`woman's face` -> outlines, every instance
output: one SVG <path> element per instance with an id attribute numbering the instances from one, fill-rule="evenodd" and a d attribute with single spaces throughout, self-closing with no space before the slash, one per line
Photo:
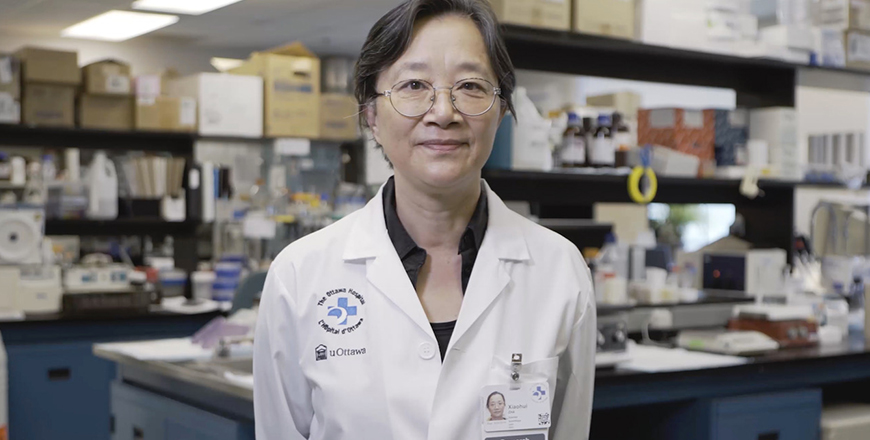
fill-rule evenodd
<path id="1" fill-rule="evenodd" d="M 479 179 L 481 170 L 491 151 L 495 135 L 504 112 L 502 102 L 498 99 L 489 111 L 479 116 L 466 116 L 454 109 L 448 88 L 460 80 L 471 78 L 484 78 L 497 87 L 499 82 L 493 71 L 482 35 L 471 19 L 454 14 L 418 21 L 409 48 L 395 63 L 379 75 L 377 89 L 381 92 L 389 90 L 397 83 L 413 79 L 426 81 L 437 88 L 434 106 L 424 115 L 417 117 L 406 117 L 396 111 L 387 97 L 378 97 L 368 111 L 368 119 L 376 140 L 383 147 L 397 174 L 427 186 L 437 188 L 448 188 Z"/>
<path id="2" fill-rule="evenodd" d="M 498 394 L 494 394 L 489 400 L 488 409 L 491 415 L 491 420 L 501 420 L 503 419 L 505 403 L 504 398 Z"/>

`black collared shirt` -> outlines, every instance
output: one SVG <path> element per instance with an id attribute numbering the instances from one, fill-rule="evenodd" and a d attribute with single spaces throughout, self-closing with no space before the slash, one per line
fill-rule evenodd
<path id="1" fill-rule="evenodd" d="M 426 260 L 427 255 L 426 251 L 418 246 L 410 236 L 399 219 L 396 208 L 395 187 L 394 177 L 390 177 L 383 190 L 383 204 L 387 231 L 408 276 L 415 290 L 420 271 Z M 488 222 L 488 208 L 485 188 L 481 182 L 481 194 L 474 212 L 461 238 L 458 252 L 462 257 L 461 270 L 461 277 L 463 294 L 465 293 L 477 255 L 484 237 Z M 445 355 L 447 347 L 455 327 L 456 321 L 444 323 L 431 323 L 432 327 L 439 345 L 442 361 Z"/>

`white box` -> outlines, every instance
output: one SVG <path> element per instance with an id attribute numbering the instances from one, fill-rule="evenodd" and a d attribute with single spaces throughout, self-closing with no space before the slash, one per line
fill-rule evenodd
<path id="1" fill-rule="evenodd" d="M 775 177 L 791 180 L 803 180 L 803 163 L 799 156 L 799 145 L 797 139 L 797 116 L 794 108 L 780 107 L 772 108 L 754 109 L 750 111 L 749 139 L 765 140 L 769 145 L 770 156 L 769 161 Z"/>
<path id="2" fill-rule="evenodd" d="M 816 37 L 812 26 L 793 25 L 777 25 L 763 28 L 760 31 L 760 38 L 762 42 L 776 46 L 787 47 L 791 49 L 810 51 L 816 50 Z"/>
<path id="3" fill-rule="evenodd" d="M 169 95 L 177 97 L 192 97 L 197 99 L 198 103 L 199 134 L 207 136 L 224 136 L 254 138 L 261 138 L 263 134 L 264 85 L 262 77 L 216 73 L 202 73 L 170 81 L 167 86 Z"/>
<path id="4" fill-rule="evenodd" d="M 639 32 L 640 39 L 643 43 L 647 44 L 703 50 L 706 45 L 706 38 L 698 38 L 707 33 L 707 6 L 704 1 L 694 0 L 642 0 L 638 8 L 639 14 L 638 22 L 640 27 Z"/>

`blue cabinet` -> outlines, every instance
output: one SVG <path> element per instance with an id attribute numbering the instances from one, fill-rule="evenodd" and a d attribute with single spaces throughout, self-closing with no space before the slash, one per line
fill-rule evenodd
<path id="1" fill-rule="evenodd" d="M 711 402 L 711 440 L 818 440 L 820 436 L 820 424 L 822 409 L 822 394 L 820 390 L 804 390 L 800 391 L 719 399 Z"/>
<path id="2" fill-rule="evenodd" d="M 141 317 L 102 317 L 98 319 L 75 319 L 60 317 L 46 317 L 23 321 L 0 323 L 0 331 L 8 354 L 9 426 L 9 438 L 24 440 L 109 440 L 111 435 L 110 386 L 116 375 L 116 364 L 93 356 L 92 347 L 93 343 L 140 339 L 167 338 L 189 336 L 219 314 L 211 313 L 199 315 L 182 315 L 158 314 Z"/>
<path id="3" fill-rule="evenodd" d="M 118 382 L 114 382 L 111 387 L 112 410 L 115 420 L 115 428 L 112 440 L 254 440 L 254 425 L 250 422 L 232 420 L 148 391 Z"/>
<path id="4" fill-rule="evenodd" d="M 8 353 L 10 438 L 39 440 L 46 439 L 57 439 L 108 440 L 111 421 L 109 413 L 109 386 L 115 375 L 115 367 L 113 363 L 92 356 L 92 343 L 69 343 L 64 344 L 44 344 L 9 346 Z"/>

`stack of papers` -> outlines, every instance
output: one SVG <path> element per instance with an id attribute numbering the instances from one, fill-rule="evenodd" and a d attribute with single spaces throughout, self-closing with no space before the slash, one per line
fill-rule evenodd
<path id="1" fill-rule="evenodd" d="M 205 349 L 201 345 L 193 343 L 191 338 L 170 339 L 119 343 L 96 344 L 96 348 L 128 356 L 138 360 L 147 361 L 159 361 L 176 362 L 195 360 L 206 360 L 212 358 L 214 353 L 213 349 Z"/>
<path id="2" fill-rule="evenodd" d="M 749 359 L 740 357 L 690 351 L 680 348 L 666 348 L 651 346 L 637 345 L 630 348 L 631 360 L 620 364 L 617 369 L 652 373 L 681 371 L 705 369 L 726 367 L 746 364 Z"/>

